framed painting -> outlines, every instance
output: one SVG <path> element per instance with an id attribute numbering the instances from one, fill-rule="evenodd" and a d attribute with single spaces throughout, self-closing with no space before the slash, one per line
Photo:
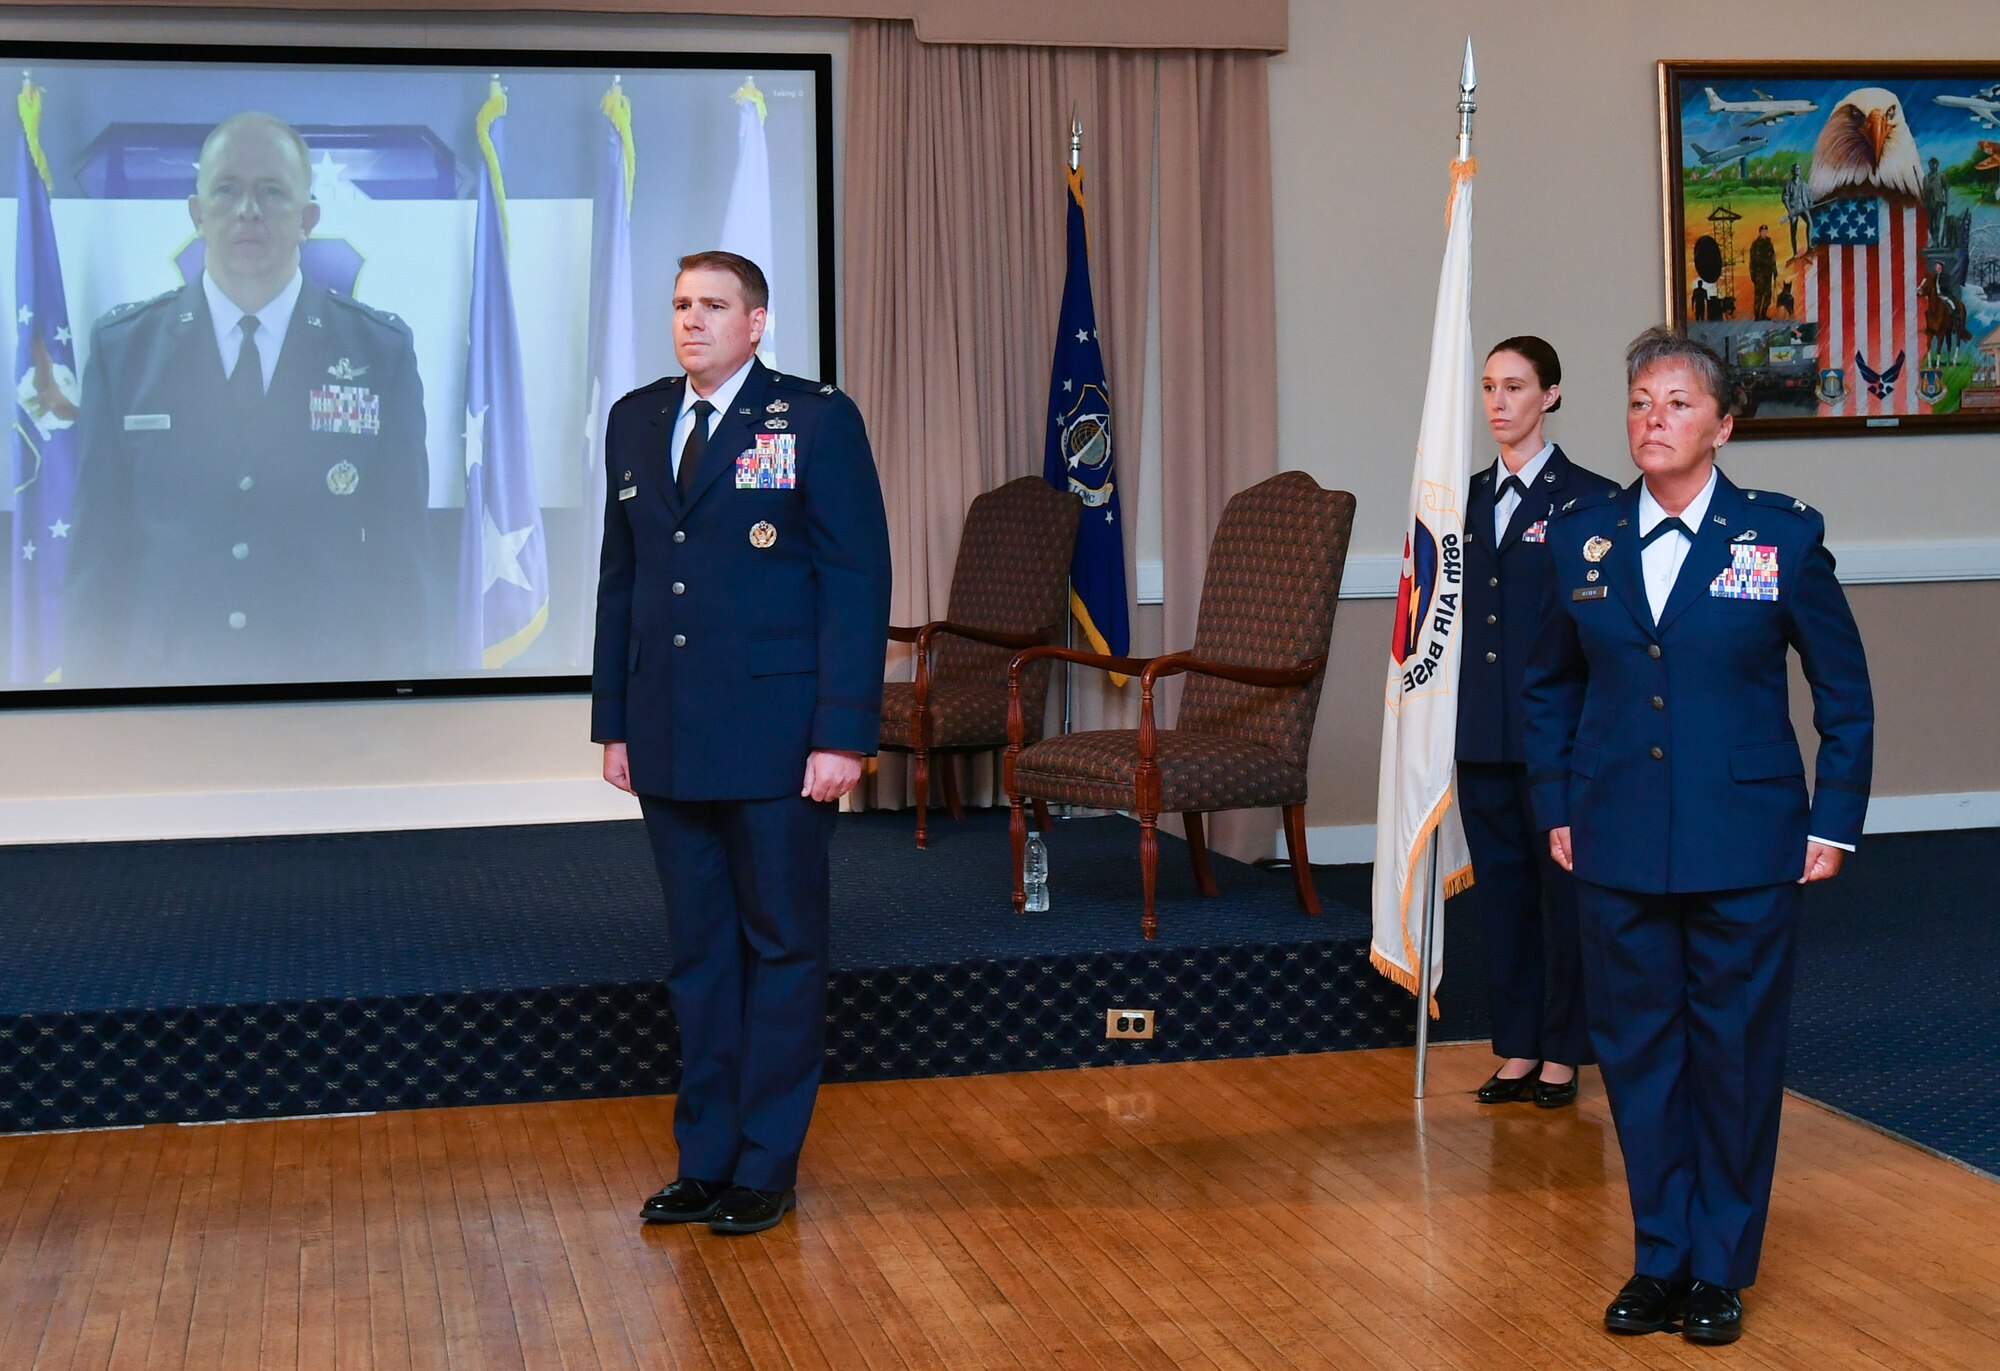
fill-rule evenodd
<path id="1" fill-rule="evenodd" d="M 1715 348 L 1730 366 L 1739 437 L 1806 436 L 1913 430 L 2000 429 L 2000 60 L 1983 63 L 1755 62 L 1662 62 L 1659 67 L 1667 319 Z"/>

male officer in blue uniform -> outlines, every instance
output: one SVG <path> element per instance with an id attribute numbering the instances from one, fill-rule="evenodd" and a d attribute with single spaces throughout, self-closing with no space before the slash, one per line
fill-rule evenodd
<path id="1" fill-rule="evenodd" d="M 1521 681 L 1541 623 L 1553 612 L 1547 528 L 1557 508 L 1581 495 L 1617 488 L 1602 476 L 1574 464 L 1543 432 L 1544 417 L 1560 407 L 1560 360 L 1545 340 L 1526 335 L 1503 340 L 1490 352 L 1481 384 L 1489 425 L 1501 449 L 1494 465 L 1473 479 L 1465 524 L 1465 626 L 1456 739 L 1457 775 L 1461 814 L 1476 881 L 1470 896 L 1479 912 L 1487 969 L 1493 1049 L 1503 1064 L 1477 1094 L 1487 1104 L 1530 1098 L 1547 1109 L 1575 1102 L 1578 1064 L 1590 1061 L 1575 903 L 1570 877 L 1556 866 L 1530 815 L 1522 741 Z"/>
<path id="2" fill-rule="evenodd" d="M 1644 1333 L 1679 1324 L 1691 1342 L 1730 1343 L 1741 1333 L 1740 1289 L 1756 1278 L 1777 1144 L 1796 926 L 1805 882 L 1833 876 L 1861 834 L 1871 774 L 1873 706 L 1863 649 L 1814 511 L 1789 497 L 1734 487 L 1713 465 L 1733 423 L 1724 411 L 1729 382 L 1721 360 L 1703 346 L 1658 328 L 1639 337 L 1629 355 L 1628 437 L 1642 478 L 1627 490 L 1581 500 L 1549 525 L 1557 611 L 1540 637 L 1525 681 L 1528 773 L 1537 822 L 1576 879 L 1593 1037 L 1624 1153 L 1636 1233 L 1635 1273 L 1604 1314 L 1612 1332 Z M 1788 701 L 1787 648 L 1796 650 L 1812 695 L 1820 743 L 1810 804 Z"/>
<path id="3" fill-rule="evenodd" d="M 205 140 L 188 209 L 205 247 L 203 275 L 180 290 L 111 311 L 97 326 L 83 392 L 81 462 L 65 603 L 67 684 L 112 685 L 392 678 L 425 666 L 421 549 L 428 490 L 423 398 L 410 331 L 401 321 L 303 278 L 299 248 L 317 222 L 306 147 L 294 130 L 269 115 L 249 113 L 225 119 Z"/>
<path id="4" fill-rule="evenodd" d="M 604 744 L 605 779 L 639 796 L 665 894 L 673 948 L 668 990 L 682 1040 L 683 1074 L 674 1115 L 679 1177 L 645 1202 L 640 1217 L 653 1222 L 708 1222 L 716 1232 L 749 1233 L 773 1227 L 794 1204 L 797 1165 L 822 1070 L 827 968 L 829 851 L 837 806 L 877 744 L 890 590 L 890 553 L 881 491 L 859 410 L 834 387 L 770 372 L 756 358 L 769 292 L 760 268 L 734 253 L 704 252 L 681 259 L 674 297 L 676 356 L 686 371 L 624 396 L 609 415 L 606 445 L 607 495 L 594 657 L 592 738 Z"/>

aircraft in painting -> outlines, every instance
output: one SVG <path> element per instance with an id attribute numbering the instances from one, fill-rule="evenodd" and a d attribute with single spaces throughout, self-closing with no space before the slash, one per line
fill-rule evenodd
<path id="1" fill-rule="evenodd" d="M 1690 146 L 1703 166 L 1721 173 L 1730 162 L 1743 161 L 1768 145 L 1769 139 L 1760 136 L 1745 135 L 1735 143 L 1721 149 L 1708 149 L 1690 139 Z"/>
<path id="2" fill-rule="evenodd" d="M 1754 127 L 1760 124 L 1774 124 L 1786 118 L 1815 112 L 1820 108 L 1816 102 L 1804 99 L 1775 99 L 1760 90 L 1752 89 L 1756 99 L 1733 101 L 1722 98 L 1713 87 L 1705 87 L 1710 114 L 1728 113 L 1753 116 L 1742 126 Z"/>
<path id="3" fill-rule="evenodd" d="M 1941 106 L 1969 111 L 1970 118 L 1988 128 L 2000 128 L 2000 84 L 1986 87 L 1972 96 L 1934 95 L 1934 103 Z"/>

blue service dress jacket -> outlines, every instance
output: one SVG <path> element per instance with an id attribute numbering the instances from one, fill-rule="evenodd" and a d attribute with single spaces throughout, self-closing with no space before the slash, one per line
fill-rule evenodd
<path id="1" fill-rule="evenodd" d="M 892 563 L 883 500 L 862 417 L 851 400 L 833 386 L 776 373 L 756 362 L 709 439 L 688 500 L 680 497 L 669 448 L 686 378 L 668 377 L 623 397 L 609 413 L 606 444 L 607 508 L 602 549 L 592 683 L 592 738 L 626 743 L 634 790 L 669 800 L 746 800 L 798 794 L 807 753 L 818 748 L 872 754 L 877 746 Z"/>
<path id="2" fill-rule="evenodd" d="M 422 578 L 429 483 L 423 389 L 407 323 L 308 280 L 302 285 L 267 392 L 247 407 L 232 397 L 200 278 L 180 290 L 113 310 L 96 324 L 79 417 L 82 447 L 65 598 L 65 684 L 102 685 L 403 678 L 429 665 Z"/>
<path id="3" fill-rule="evenodd" d="M 1549 523 L 1555 606 L 1534 652 L 1524 684 L 1528 779 L 1538 828 L 1571 828 L 1575 875 L 1594 884 L 1637 892 L 1672 893 L 1729 890 L 1798 880 L 1809 836 L 1854 845 L 1861 835 L 1872 771 L 1873 703 L 1861 639 L 1827 551 L 1822 516 L 1791 496 L 1738 488 L 1719 472 L 1716 491 L 1656 625 L 1643 587 L 1638 520 L 1639 484 L 1575 503 Z M 1820 741 L 1811 803 L 1788 702 L 1787 648 L 1797 651 L 1812 697 Z"/>
<path id="4" fill-rule="evenodd" d="M 1520 500 L 1504 534 L 1496 543 L 1493 528 L 1496 497 L 1493 469 L 1482 470 L 1473 480 L 1466 519 L 1465 636 L 1460 675 L 1456 755 L 1461 762 L 1520 763 L 1525 757 L 1522 735 L 1522 680 L 1542 623 L 1554 612 L 1547 528 L 1558 510 L 1575 498 L 1617 490 L 1615 482 L 1570 462 L 1559 445 L 1554 448 L 1527 497 Z"/>

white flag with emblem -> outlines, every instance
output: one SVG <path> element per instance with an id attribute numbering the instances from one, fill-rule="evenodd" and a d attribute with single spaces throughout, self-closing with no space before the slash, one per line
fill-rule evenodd
<path id="1" fill-rule="evenodd" d="M 1471 884 L 1471 868 L 1454 795 L 1454 760 L 1464 580 L 1463 520 L 1469 479 L 1475 376 L 1470 325 L 1470 289 L 1473 159 L 1453 162 L 1446 246 L 1435 313 L 1428 378 L 1418 440 L 1386 686 L 1378 797 L 1371 964 L 1411 993 L 1419 992 L 1423 920 L 1433 907 L 1439 916 L 1429 943 L 1433 992 L 1442 968 L 1442 906 L 1444 898 Z"/>

